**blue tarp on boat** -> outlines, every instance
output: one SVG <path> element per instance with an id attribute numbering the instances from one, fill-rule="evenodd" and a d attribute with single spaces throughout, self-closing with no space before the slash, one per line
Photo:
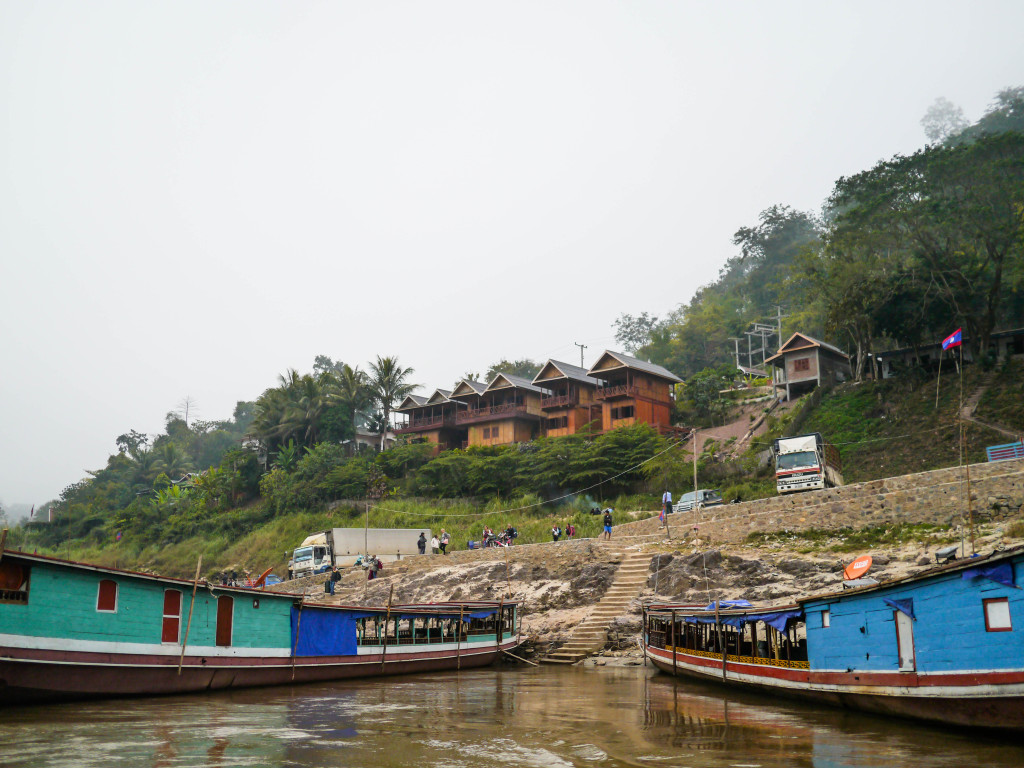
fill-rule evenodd
<path id="1" fill-rule="evenodd" d="M 298 621 L 299 611 L 294 605 L 291 610 L 291 629 L 292 645 L 296 656 L 322 656 L 355 655 L 357 650 L 356 623 L 357 619 L 380 615 L 375 612 L 341 611 L 334 609 L 304 607 L 301 617 L 301 626 Z M 296 633 L 298 633 L 298 643 L 296 644 Z"/>
<path id="2" fill-rule="evenodd" d="M 1009 561 L 997 564 L 989 565 L 968 569 L 962 572 L 962 579 L 967 580 L 978 578 L 986 578 L 1006 586 L 1015 586 L 1013 566 Z"/>

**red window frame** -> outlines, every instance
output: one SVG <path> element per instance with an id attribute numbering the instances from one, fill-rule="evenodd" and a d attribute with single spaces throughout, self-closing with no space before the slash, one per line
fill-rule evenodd
<path id="1" fill-rule="evenodd" d="M 118 585 L 116 581 L 109 579 L 102 579 L 98 585 L 96 609 L 99 612 L 106 612 L 117 613 Z"/>
<path id="2" fill-rule="evenodd" d="M 1002 597 L 998 598 L 982 599 L 986 631 L 989 632 L 1007 632 L 1012 631 L 1012 618 L 1009 611 L 1009 602 L 1007 597 Z M 1007 615 L 1010 622 L 1009 626 L 1003 627 L 990 627 L 989 618 L 988 605 L 994 603 L 1003 603 L 1007 605 Z"/>
<path id="3" fill-rule="evenodd" d="M 169 643 L 178 644 L 180 640 L 180 627 L 182 596 L 182 591 L 171 589 L 166 589 L 164 595 L 161 640 L 162 643 Z"/>

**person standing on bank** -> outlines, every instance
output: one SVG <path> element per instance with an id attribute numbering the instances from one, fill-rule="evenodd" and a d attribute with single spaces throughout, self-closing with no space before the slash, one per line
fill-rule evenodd
<path id="1" fill-rule="evenodd" d="M 437 536 L 433 535 L 430 542 L 431 546 L 431 550 L 433 555 L 439 554 L 440 550 L 440 542 Z"/>
<path id="2" fill-rule="evenodd" d="M 605 509 L 603 520 L 604 526 L 604 536 L 606 540 L 610 540 L 612 529 L 612 515 L 613 509 L 610 507 Z"/>
<path id="3" fill-rule="evenodd" d="M 671 492 L 667 489 L 664 494 L 662 499 L 663 505 L 663 511 L 665 515 L 671 514 L 673 511 L 673 502 Z"/>
<path id="4" fill-rule="evenodd" d="M 337 566 L 333 566 L 329 579 L 329 593 L 334 596 L 335 592 L 335 586 L 337 582 L 341 580 L 341 575 L 338 570 Z"/>
<path id="5" fill-rule="evenodd" d="M 421 532 L 417 541 L 418 552 L 422 555 L 425 554 L 427 541 L 424 532 Z"/>
<path id="6" fill-rule="evenodd" d="M 551 532 L 553 537 L 553 541 L 557 542 L 561 536 L 562 532 L 561 528 L 556 524 L 552 527 Z"/>
<path id="7" fill-rule="evenodd" d="M 450 541 L 450 536 L 445 529 L 441 529 L 440 546 L 441 553 L 447 555 L 446 548 Z"/>

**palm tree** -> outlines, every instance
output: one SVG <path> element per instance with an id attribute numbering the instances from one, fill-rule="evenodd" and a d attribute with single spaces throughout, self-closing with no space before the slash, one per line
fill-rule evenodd
<path id="1" fill-rule="evenodd" d="M 372 402 L 372 394 L 366 373 L 360 370 L 358 366 L 354 368 L 345 363 L 332 377 L 333 389 L 333 397 L 337 403 L 343 406 L 350 411 L 354 430 L 360 412 L 365 410 Z"/>
<path id="2" fill-rule="evenodd" d="M 190 457 L 176 445 L 172 442 L 166 442 L 155 449 L 156 457 L 154 468 L 165 474 L 173 480 L 179 479 L 186 473 L 192 470 L 193 466 Z"/>
<path id="3" fill-rule="evenodd" d="M 417 388 L 416 384 L 409 383 L 407 378 L 414 373 L 413 367 L 402 368 L 397 357 L 383 357 L 377 356 L 376 362 L 369 365 L 370 373 L 369 382 L 373 398 L 380 410 L 383 420 L 383 427 L 381 433 L 381 451 L 385 446 L 386 433 L 390 425 L 390 415 L 395 405 Z"/>

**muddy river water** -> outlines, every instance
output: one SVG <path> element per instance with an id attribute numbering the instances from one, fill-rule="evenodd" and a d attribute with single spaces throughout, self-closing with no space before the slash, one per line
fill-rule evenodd
<path id="1" fill-rule="evenodd" d="M 182 697 L 76 703 L 0 711 L 0 767 L 74 766 L 78 768 L 134 766 L 275 766 L 369 768 L 393 766 L 461 767 L 492 766 L 729 766 L 735 768 L 795 766 L 870 768 L 877 766 L 1024 766 L 1024 745 L 1008 739 L 762 698 L 706 684 L 674 680 L 644 667 L 546 668 L 510 667 Z"/>

